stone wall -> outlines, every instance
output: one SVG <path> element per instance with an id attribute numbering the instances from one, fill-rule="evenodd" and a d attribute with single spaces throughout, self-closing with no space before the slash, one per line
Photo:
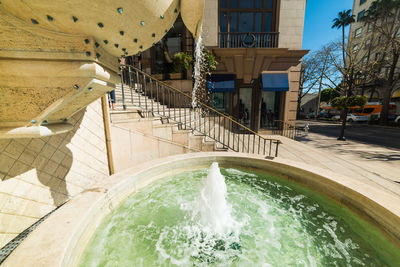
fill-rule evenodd
<path id="1" fill-rule="evenodd" d="M 216 0 L 205 0 L 204 14 L 203 25 L 203 35 L 202 33 L 204 45 L 208 47 L 217 47 L 218 45 L 218 30 L 219 32 L 218 25 L 218 1 Z"/>
<path id="2" fill-rule="evenodd" d="M 93 184 L 109 175 L 101 102 L 97 100 L 70 118 L 69 122 L 74 125 L 74 129 L 68 133 L 44 138 L 30 139 L 0 139 L 0 248 L 32 224 L 49 212 Z"/>
<path id="3" fill-rule="evenodd" d="M 279 48 L 301 49 L 302 47 L 303 32 L 305 12 L 306 6 L 306 0 L 281 0 L 280 3 L 279 26 Z"/>

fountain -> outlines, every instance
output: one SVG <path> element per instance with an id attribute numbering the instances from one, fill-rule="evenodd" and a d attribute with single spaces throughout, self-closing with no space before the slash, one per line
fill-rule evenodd
<path id="1" fill-rule="evenodd" d="M 347 265 L 390 266 L 390 261 L 373 247 L 370 240 L 366 240 L 355 230 L 355 226 L 343 219 L 342 208 L 331 202 L 320 201 L 313 193 L 265 173 L 237 168 L 219 168 L 218 162 L 213 162 L 209 168 L 200 168 L 178 173 L 172 176 L 158 181 L 131 196 L 105 219 L 95 233 L 81 258 L 80 266 L 134 265 L 139 266 L 286 266 L 296 265 L 319 266 L 333 265 L 342 266 Z"/>
<path id="2" fill-rule="evenodd" d="M 227 195 L 227 190 L 224 177 L 221 173 L 217 163 L 215 161 L 210 167 L 207 178 L 203 180 L 203 185 L 198 198 L 196 208 L 194 212 L 194 217 L 199 217 L 201 223 L 207 230 L 220 235 L 230 233 L 237 224 L 231 214 L 231 207 L 226 199 Z"/>
<path id="3" fill-rule="evenodd" d="M 195 108 L 197 107 L 197 94 L 198 90 L 201 90 L 201 88 L 204 83 L 204 78 L 203 76 L 205 72 L 205 58 L 203 41 L 202 36 L 202 32 L 200 29 L 200 33 L 197 41 L 195 47 L 195 57 L 194 72 L 193 76 L 195 81 L 192 93 L 192 107 Z"/>

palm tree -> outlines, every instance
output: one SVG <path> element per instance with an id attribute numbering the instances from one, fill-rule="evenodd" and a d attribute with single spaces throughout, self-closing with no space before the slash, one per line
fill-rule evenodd
<path id="1" fill-rule="evenodd" d="M 345 10 L 338 13 L 338 17 L 333 20 L 333 23 L 332 28 L 336 28 L 338 29 L 342 28 L 342 48 L 343 66 L 344 71 L 346 68 L 346 55 L 345 34 L 345 27 L 349 25 L 355 21 L 354 16 L 355 15 L 351 15 L 352 10 L 350 8 L 349 10 Z M 346 125 L 347 116 L 348 110 L 346 107 L 342 112 L 341 116 L 342 122 L 341 130 L 339 135 L 338 140 L 345 140 L 344 136 L 344 132 Z M 348 78 L 346 74 L 344 74 L 348 72 L 344 72 L 343 78 L 344 82 L 348 83 Z M 351 90 L 344 90 L 344 92 L 346 97 L 350 96 L 351 92 Z"/>
<path id="2" fill-rule="evenodd" d="M 332 28 L 336 28 L 338 29 L 342 28 L 342 46 L 343 52 L 342 50 L 343 59 L 343 63 L 345 67 L 345 27 L 349 25 L 354 22 L 355 22 L 354 15 L 351 15 L 352 10 L 350 8 L 349 10 L 345 10 L 338 13 L 338 17 L 333 20 L 333 23 Z"/>

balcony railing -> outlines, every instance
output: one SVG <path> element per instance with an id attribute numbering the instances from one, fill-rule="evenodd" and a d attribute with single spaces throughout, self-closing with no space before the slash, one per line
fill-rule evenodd
<path id="1" fill-rule="evenodd" d="M 255 32 L 241 33 L 223 32 L 219 32 L 219 47 L 222 48 L 277 48 L 278 46 L 279 32 Z"/>

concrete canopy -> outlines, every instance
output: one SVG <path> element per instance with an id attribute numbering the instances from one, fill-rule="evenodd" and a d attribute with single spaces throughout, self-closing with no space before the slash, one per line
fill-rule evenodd
<path id="1" fill-rule="evenodd" d="M 92 0 L 29 0 L 3 0 L 0 5 L 0 86 L 3 104 L 0 108 L 0 138 L 35 137 L 63 132 L 71 127 L 49 127 L 52 124 L 65 124 L 71 116 L 92 102 L 115 88 L 115 84 L 119 82 L 118 72 L 119 66 L 117 58 L 126 55 L 133 55 L 150 47 L 164 36 L 172 26 L 180 12 L 188 29 L 193 31 L 194 36 L 198 37 L 200 29 L 204 5 L 203 0 Z M 26 127 L 48 127 L 45 131 L 41 128 L 30 129 Z"/>

